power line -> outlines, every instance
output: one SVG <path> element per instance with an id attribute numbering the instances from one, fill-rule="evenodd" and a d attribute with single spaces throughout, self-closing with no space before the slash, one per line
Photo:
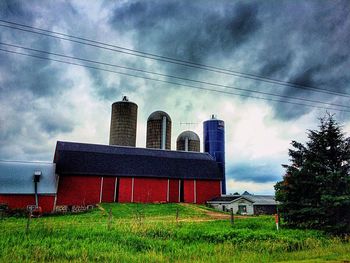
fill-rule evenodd
<path id="1" fill-rule="evenodd" d="M 210 89 L 202 87 L 192 86 L 194 85 L 185 84 L 169 81 L 163 80 L 142 76 L 111 70 L 105 69 L 98 67 L 81 64 L 76 63 L 72 62 L 49 58 L 30 54 L 14 51 L 4 49 L 0 48 L 0 51 L 3 51 L 9 53 L 22 55 L 40 59 L 52 61 L 72 65 L 87 68 L 113 73 L 119 74 L 142 79 L 155 81 L 174 85 L 193 88 L 202 90 L 209 91 L 237 96 L 252 98 L 264 100 L 269 101 L 284 103 L 315 108 L 326 110 L 331 110 L 350 113 L 350 111 L 341 109 L 326 107 L 322 107 L 320 106 L 307 104 L 275 99 L 263 97 L 259 97 L 250 95 L 229 92 L 221 90 Z"/>
<path id="2" fill-rule="evenodd" d="M 101 65 L 115 67 L 134 71 L 166 77 L 178 79 L 212 86 L 243 91 L 247 91 L 259 94 L 271 96 L 280 98 L 284 98 L 303 101 L 323 104 L 340 107 L 349 108 L 350 110 L 350 106 L 347 106 L 339 104 L 324 102 L 325 101 L 314 100 L 283 95 L 282 95 L 254 90 L 235 87 L 224 85 L 212 83 L 204 81 L 190 79 L 172 75 L 165 74 L 139 69 L 108 63 L 101 62 L 93 60 L 86 59 L 73 56 L 70 56 L 42 50 L 35 49 L 7 43 L 0 42 L 0 44 L 13 47 L 42 53 L 72 59 Z"/>
<path id="3" fill-rule="evenodd" d="M 136 50 L 106 43 L 76 36 L 43 29 L 0 19 L 0 22 L 10 24 L 8 25 L 0 24 L 0 26 L 23 31 L 41 35 L 43 35 L 62 40 L 74 42 L 80 44 L 91 46 L 107 50 L 154 60 L 195 68 L 214 72 L 229 75 L 266 82 L 268 83 L 280 85 L 317 92 L 348 97 L 350 97 L 350 93 L 340 92 L 336 92 L 331 90 L 295 83 L 288 81 L 283 81 L 254 74 L 246 73 L 207 65 L 179 59 L 158 55 L 151 53 Z M 15 27 L 9 25 L 14 25 L 37 30 L 41 32 Z M 65 37 L 56 36 L 51 34 L 63 36 Z M 48 33 L 41 33 L 46 32 Z"/>

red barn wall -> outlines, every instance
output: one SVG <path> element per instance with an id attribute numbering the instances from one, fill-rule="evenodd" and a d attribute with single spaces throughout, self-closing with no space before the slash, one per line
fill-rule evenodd
<path id="1" fill-rule="evenodd" d="M 170 203 L 174 203 L 179 202 L 179 180 L 177 179 L 170 179 L 169 182 L 169 201 Z"/>
<path id="2" fill-rule="evenodd" d="M 128 177 L 121 177 L 120 176 L 119 181 L 118 190 L 119 188 L 118 195 L 118 202 L 123 203 L 127 203 L 132 202 L 132 178 Z"/>
<path id="3" fill-rule="evenodd" d="M 134 178 L 134 196 L 133 201 L 136 202 L 144 203 L 161 202 L 167 202 L 168 179 L 152 178 Z"/>
<path id="4" fill-rule="evenodd" d="M 103 177 L 102 195 L 102 202 L 114 202 L 115 185 L 116 177 Z"/>
<path id="5" fill-rule="evenodd" d="M 96 204 L 100 202 L 101 177 L 97 176 L 60 176 L 57 197 L 57 205 L 85 205 Z"/>
<path id="6" fill-rule="evenodd" d="M 194 180 L 184 180 L 184 202 L 187 203 L 193 203 L 195 202 L 194 193 Z"/>
<path id="7" fill-rule="evenodd" d="M 21 195 L 15 194 L 13 195 L 7 194 L 3 195 L 0 195 L 0 203 L 4 203 L 7 204 L 10 209 L 26 209 L 28 205 L 35 205 L 35 195 Z M 44 213 L 48 213 L 52 212 L 54 208 L 54 204 L 55 196 L 53 195 L 39 195 L 38 197 L 38 201 L 39 205 Z"/>
<path id="8" fill-rule="evenodd" d="M 211 199 L 215 197 L 217 197 L 221 195 L 220 190 L 220 186 L 221 182 L 217 180 L 196 180 L 196 203 L 202 204 Z"/>

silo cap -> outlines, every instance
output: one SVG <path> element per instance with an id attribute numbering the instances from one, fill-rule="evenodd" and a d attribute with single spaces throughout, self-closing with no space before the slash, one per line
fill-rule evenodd
<path id="1" fill-rule="evenodd" d="M 154 112 L 149 116 L 147 121 L 154 120 L 163 120 L 161 119 L 165 116 L 170 122 L 171 120 L 170 116 L 165 112 L 163 111 L 156 111 Z"/>
<path id="2" fill-rule="evenodd" d="M 200 138 L 199 137 L 195 132 L 191 131 L 188 130 L 183 132 L 178 136 L 177 141 L 185 140 L 187 137 L 189 140 L 196 141 L 200 141 Z"/>

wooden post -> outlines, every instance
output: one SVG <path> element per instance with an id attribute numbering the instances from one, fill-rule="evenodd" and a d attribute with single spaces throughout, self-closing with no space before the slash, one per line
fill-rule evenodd
<path id="1" fill-rule="evenodd" d="M 277 214 L 275 214 L 275 220 L 277 232 L 279 229 L 279 215 Z"/>
<path id="2" fill-rule="evenodd" d="M 179 214 L 179 210 L 177 206 L 176 211 L 176 221 L 178 224 Z"/>
<path id="3" fill-rule="evenodd" d="M 29 211 L 27 220 L 26 229 L 25 233 L 28 234 L 30 229 L 30 222 L 32 215 L 31 216 L 31 211 Z"/>
<path id="4" fill-rule="evenodd" d="M 112 208 L 109 209 L 108 222 L 108 230 L 111 230 L 112 220 Z"/>
<path id="5" fill-rule="evenodd" d="M 234 219 L 233 208 L 230 209 L 231 221 L 231 226 L 235 225 L 234 224 Z"/>

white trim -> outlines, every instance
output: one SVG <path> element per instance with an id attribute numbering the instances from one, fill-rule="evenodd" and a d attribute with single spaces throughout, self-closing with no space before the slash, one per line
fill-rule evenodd
<path id="1" fill-rule="evenodd" d="M 133 204 L 134 200 L 134 177 L 132 177 L 132 182 L 131 197 L 131 201 Z"/>
<path id="2" fill-rule="evenodd" d="M 102 201 L 103 187 L 103 181 L 104 177 L 101 177 L 101 181 L 100 192 L 100 204 Z"/>
<path id="3" fill-rule="evenodd" d="M 118 177 L 115 177 L 115 185 L 114 194 L 114 198 L 113 202 L 116 202 L 116 196 L 118 184 Z"/>
<path id="4" fill-rule="evenodd" d="M 168 179 L 167 190 L 167 202 L 169 202 L 169 193 L 170 183 L 170 179 Z"/>
<path id="5" fill-rule="evenodd" d="M 236 199 L 229 201 L 207 201 L 207 203 L 218 204 L 230 204 L 238 201 L 242 199 L 244 199 L 249 202 L 253 204 L 255 204 L 253 203 L 255 202 L 250 199 L 244 196 L 241 196 Z"/>
<path id="6" fill-rule="evenodd" d="M 220 195 L 222 195 L 222 181 L 221 180 L 219 181 L 220 185 Z"/>
<path id="7" fill-rule="evenodd" d="M 53 213 L 56 209 L 57 200 L 58 190 L 59 180 L 59 176 L 57 175 L 56 190 L 56 192 L 54 200 Z"/>
<path id="8" fill-rule="evenodd" d="M 166 149 L 166 125 L 167 120 L 166 116 L 163 116 L 162 121 L 162 129 L 161 144 L 161 148 L 162 150 Z"/>
<path id="9" fill-rule="evenodd" d="M 197 200 L 196 195 L 197 195 L 196 190 L 196 180 L 194 180 L 194 203 L 198 202 L 197 201 L 196 198 Z"/>
<path id="10" fill-rule="evenodd" d="M 179 189 L 178 194 L 178 201 L 180 204 L 181 200 L 181 179 L 179 179 L 178 184 L 179 185 L 178 188 Z"/>

